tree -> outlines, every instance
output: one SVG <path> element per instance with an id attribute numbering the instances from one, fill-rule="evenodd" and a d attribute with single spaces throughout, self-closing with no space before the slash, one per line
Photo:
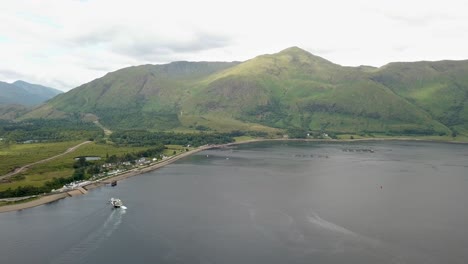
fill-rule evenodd
<path id="1" fill-rule="evenodd" d="M 456 137 L 458 134 L 459 133 L 455 130 L 452 130 L 452 137 Z"/>
<path id="2" fill-rule="evenodd" d="M 75 171 L 72 177 L 74 181 L 76 181 L 83 180 L 85 177 L 85 173 L 84 168 L 77 168 L 79 169 L 75 169 Z"/>
<path id="3" fill-rule="evenodd" d="M 85 157 L 79 157 L 79 159 L 74 163 L 73 167 L 75 168 L 79 168 L 86 167 L 88 164 L 88 162 L 87 162 Z"/>
<path id="4" fill-rule="evenodd" d="M 305 129 L 301 128 L 291 128 L 289 129 L 288 130 L 288 134 L 289 138 L 306 138 L 307 136 L 307 131 Z"/>
<path id="5" fill-rule="evenodd" d="M 106 159 L 106 162 L 109 163 L 117 163 L 118 161 L 118 157 L 115 155 L 111 155 L 110 157 Z"/>

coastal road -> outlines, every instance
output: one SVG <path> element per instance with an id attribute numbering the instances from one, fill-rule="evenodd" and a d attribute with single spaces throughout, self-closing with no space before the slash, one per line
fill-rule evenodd
<path id="1" fill-rule="evenodd" d="M 81 146 L 93 142 L 91 141 L 85 141 L 68 149 L 64 152 L 60 154 L 32 163 L 28 164 L 16 169 L 12 172 L 9 173 L 2 176 L 0 176 L 0 180 L 13 176 L 24 171 L 28 168 L 37 164 L 40 164 L 57 158 L 65 155 L 74 151 Z"/>

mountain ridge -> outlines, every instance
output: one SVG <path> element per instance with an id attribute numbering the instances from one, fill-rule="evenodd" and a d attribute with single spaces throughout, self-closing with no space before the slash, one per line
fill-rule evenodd
<path id="1" fill-rule="evenodd" d="M 455 131 L 463 133 L 468 132 L 468 97 L 460 96 L 461 92 L 465 93 L 468 88 L 468 61 L 415 62 L 416 64 L 400 62 L 387 64 L 379 68 L 366 66 L 344 67 L 317 56 L 297 47 L 291 47 L 274 54 L 261 55 L 243 62 L 175 62 L 159 65 L 142 65 L 121 69 L 89 82 L 58 96 L 21 118 L 58 118 L 77 113 L 92 113 L 98 115 L 103 124 L 114 129 L 193 130 L 198 126 L 221 131 L 240 129 L 269 130 L 295 128 L 317 131 L 387 133 L 448 134 Z M 448 99 L 440 103 L 431 95 L 435 92 L 453 91 L 447 95 Z M 415 76 L 422 76 L 424 82 L 416 83 Z M 456 109 L 452 109 L 455 100 Z"/>
<path id="2" fill-rule="evenodd" d="M 63 92 L 53 88 L 52 88 L 36 84 L 29 83 L 21 80 L 18 80 L 12 83 L 0 82 L 0 105 L 17 104 L 29 107 L 32 106 L 38 105 L 55 96 Z"/>

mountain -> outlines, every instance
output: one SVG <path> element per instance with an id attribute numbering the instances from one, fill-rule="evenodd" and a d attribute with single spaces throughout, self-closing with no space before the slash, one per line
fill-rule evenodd
<path id="1" fill-rule="evenodd" d="M 296 47 L 292 47 L 275 54 L 262 55 L 244 62 L 175 62 L 163 65 L 147 65 L 125 68 L 108 74 L 56 97 L 21 118 L 63 118 L 74 115 L 95 114 L 103 125 L 113 129 L 182 130 L 209 129 L 222 131 L 242 129 L 269 131 L 294 128 L 342 133 L 435 134 L 468 133 L 467 91 L 468 87 L 468 61 L 417 62 L 413 63 L 392 63 L 380 68 L 366 66 L 354 67 L 343 67 Z"/>
<path id="2" fill-rule="evenodd" d="M 408 63 L 391 63 L 383 67 L 371 77 L 372 79 L 388 87 L 396 94 L 402 97 L 427 112 L 436 120 L 451 128 L 452 130 L 468 134 L 468 60 L 463 61 L 412 62 Z"/>
<path id="3" fill-rule="evenodd" d="M 32 106 L 40 104 L 62 92 L 58 90 L 52 88 L 30 83 L 25 82 L 20 80 L 13 83 L 0 82 L 0 105 L 14 104 L 18 104 L 26 106 Z"/>
<path id="4" fill-rule="evenodd" d="M 22 105 L 13 104 L 3 105 L 0 104 L 0 120 L 13 120 L 19 117 L 27 112 L 28 108 Z"/>

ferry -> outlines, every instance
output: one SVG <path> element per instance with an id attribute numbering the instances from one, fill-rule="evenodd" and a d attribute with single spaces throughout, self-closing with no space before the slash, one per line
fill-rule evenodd
<path id="1" fill-rule="evenodd" d="M 123 206 L 123 204 L 121 200 L 117 198 L 111 198 L 110 201 L 109 201 L 114 208 L 119 208 Z"/>

